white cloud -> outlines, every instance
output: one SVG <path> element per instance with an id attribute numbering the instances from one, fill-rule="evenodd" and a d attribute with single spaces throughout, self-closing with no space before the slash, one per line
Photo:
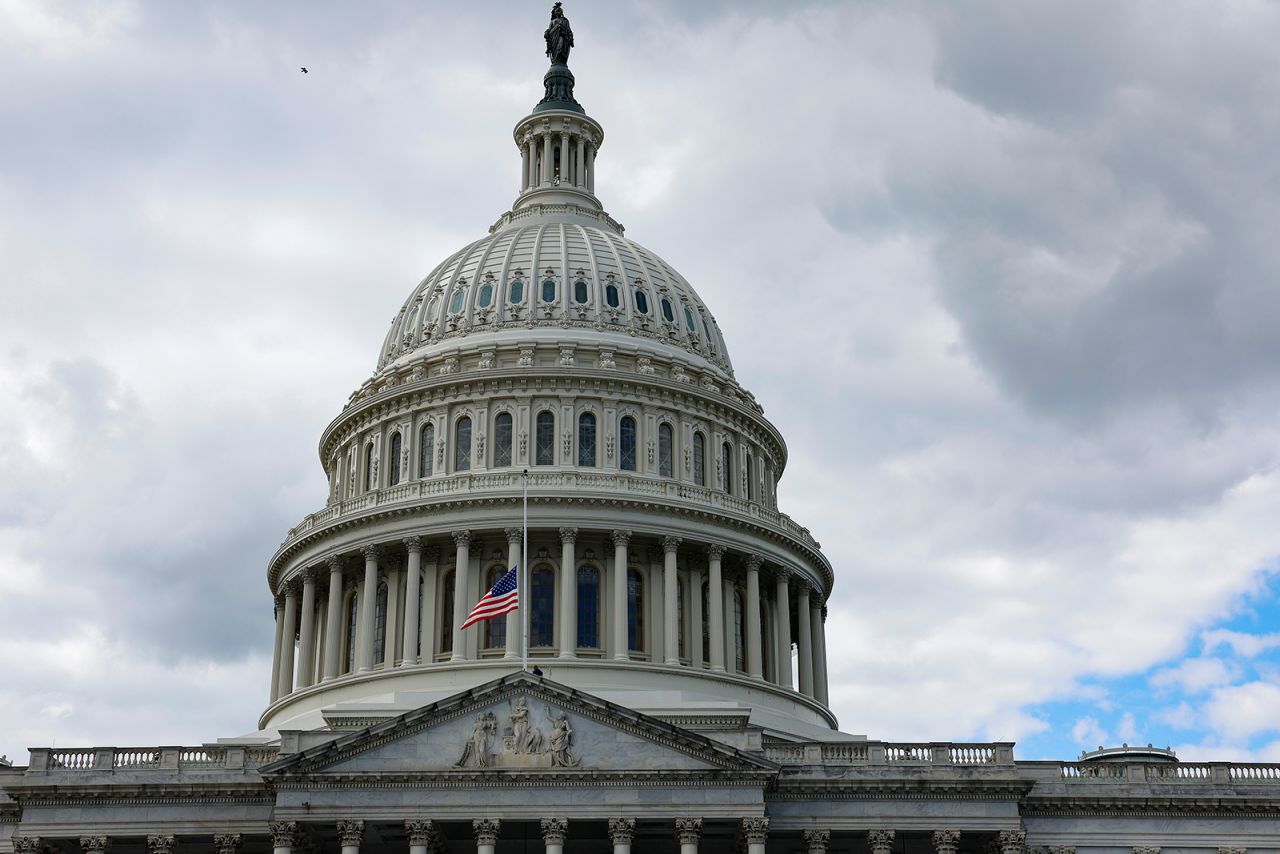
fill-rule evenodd
<path id="1" fill-rule="evenodd" d="M 1280 685 L 1267 682 L 1255 681 L 1247 683 L 1216 689 L 1204 706 L 1204 713 L 1211 726 L 1230 740 L 1248 739 L 1258 734 L 1280 730 Z"/>
<path id="2" fill-rule="evenodd" d="M 1151 686 L 1158 688 L 1176 688 L 1189 694 L 1197 694 L 1211 688 L 1229 684 L 1238 677 L 1239 669 L 1220 659 L 1199 657 L 1185 659 L 1174 666 L 1158 670 L 1150 678 Z"/>
<path id="3" fill-rule="evenodd" d="M 1109 741 L 1108 733 L 1103 729 L 1095 718 L 1090 715 L 1079 719 L 1072 725 L 1071 734 L 1074 741 L 1084 749 L 1089 750 L 1107 745 Z"/>
<path id="4" fill-rule="evenodd" d="M 1249 658 L 1253 658 L 1263 653 L 1280 647 L 1280 633 L 1254 634 L 1222 629 L 1216 629 L 1202 633 L 1202 641 L 1205 653 L 1210 653 L 1224 646 L 1230 648 L 1235 654 Z"/>

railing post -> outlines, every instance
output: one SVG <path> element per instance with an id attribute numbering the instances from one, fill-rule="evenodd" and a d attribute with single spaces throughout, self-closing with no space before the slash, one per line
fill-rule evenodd
<path id="1" fill-rule="evenodd" d="M 821 745 L 816 743 L 809 743 L 804 745 L 804 764 L 809 765 L 821 765 L 823 762 L 822 758 Z"/>
<path id="2" fill-rule="evenodd" d="M 94 770 L 100 770 L 105 771 L 114 769 L 115 748 L 97 748 L 95 751 L 94 766 Z"/>
<path id="3" fill-rule="evenodd" d="M 181 749 L 174 747 L 164 747 L 160 749 L 159 768 L 169 770 L 176 770 L 179 766 L 179 761 Z"/>
<path id="4" fill-rule="evenodd" d="M 998 744 L 995 748 L 995 761 L 1000 764 L 1014 764 L 1014 757 L 1013 746 L 1010 744 Z"/>
<path id="5" fill-rule="evenodd" d="M 1145 771 L 1147 766 L 1138 764 L 1128 764 L 1126 774 L 1128 782 L 1135 783 L 1143 783 L 1146 779 Z"/>
<path id="6" fill-rule="evenodd" d="M 883 742 L 872 742 L 867 745 L 868 764 L 873 765 L 883 765 L 887 764 L 887 758 L 885 746 Z"/>
<path id="7" fill-rule="evenodd" d="M 1216 763 L 1211 766 L 1211 778 L 1212 782 L 1220 784 L 1226 784 L 1231 782 L 1231 763 Z"/>
<path id="8" fill-rule="evenodd" d="M 29 755 L 28 770 L 33 771 L 48 771 L 50 750 L 42 748 L 29 749 Z"/>
<path id="9" fill-rule="evenodd" d="M 932 765 L 948 765 L 952 764 L 950 751 L 951 743 L 934 743 L 930 744 L 931 760 Z"/>

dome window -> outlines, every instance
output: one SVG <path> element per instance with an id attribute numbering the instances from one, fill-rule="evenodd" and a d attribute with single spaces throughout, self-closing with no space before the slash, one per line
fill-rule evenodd
<path id="1" fill-rule="evenodd" d="M 481 309 L 486 309 L 491 306 L 493 299 L 493 284 L 487 281 L 479 289 L 477 304 Z"/>
<path id="2" fill-rule="evenodd" d="M 707 342 L 713 353 L 716 351 L 715 341 L 705 317 L 702 317 L 702 324 L 706 334 Z"/>
<path id="3" fill-rule="evenodd" d="M 583 279 L 579 279 L 574 282 L 574 299 L 577 304 L 586 304 L 589 300 L 589 292 L 587 283 Z"/>
<path id="4" fill-rule="evenodd" d="M 522 303 L 524 300 L 524 281 L 520 278 L 516 278 L 510 283 L 508 291 L 508 302 L 513 305 Z"/>
<path id="5" fill-rule="evenodd" d="M 421 428 L 419 454 L 419 477 L 424 478 L 433 475 L 433 453 L 435 429 L 433 424 L 427 423 Z"/>
<path id="6" fill-rule="evenodd" d="M 661 300 L 661 308 L 663 316 L 666 322 L 671 323 L 675 323 L 675 318 L 671 302 L 664 296 Z"/>
<path id="7" fill-rule="evenodd" d="M 636 471 L 636 425 L 636 420 L 630 416 L 625 416 L 620 420 L 619 437 L 619 466 L 622 470 L 631 471 Z"/>
<path id="8" fill-rule="evenodd" d="M 457 421 L 455 426 L 454 459 L 454 472 L 470 471 L 472 423 L 470 417 L 464 416 Z"/>
<path id="9" fill-rule="evenodd" d="M 538 414 L 536 420 L 535 443 L 535 465 L 553 465 L 555 453 L 555 435 L 554 416 L 552 412 L 544 410 Z"/>
<path id="10" fill-rule="evenodd" d="M 513 425 L 513 416 L 509 413 L 501 413 L 495 418 L 494 467 L 506 467 L 512 465 Z"/>
<path id="11" fill-rule="evenodd" d="M 689 307 L 685 306 L 683 310 L 687 329 L 690 332 L 696 334 L 696 328 L 693 313 Z"/>
<path id="12" fill-rule="evenodd" d="M 427 312 L 427 323 L 433 323 L 439 318 L 440 300 L 439 296 L 433 297 L 428 305 Z"/>
<path id="13" fill-rule="evenodd" d="M 618 308 L 620 304 L 619 291 L 615 284 L 611 283 L 606 286 L 606 302 L 610 308 Z"/>
<path id="14" fill-rule="evenodd" d="M 398 430 L 392 436 L 390 443 L 388 482 L 390 486 L 395 486 L 399 484 L 401 475 L 400 466 L 400 460 L 402 452 L 402 438 L 401 434 Z"/>
<path id="15" fill-rule="evenodd" d="M 596 467 L 597 426 L 596 417 L 593 413 L 587 412 L 580 415 L 578 421 L 578 456 L 577 465 L 587 467 Z"/>
<path id="16" fill-rule="evenodd" d="M 647 315 L 649 312 L 648 299 L 646 294 L 641 289 L 636 289 L 634 292 L 635 306 L 638 313 Z"/>
<path id="17" fill-rule="evenodd" d="M 556 301 L 556 282 L 552 279 L 548 278 L 543 280 L 541 284 L 541 302 L 551 303 Z"/>
<path id="18" fill-rule="evenodd" d="M 692 461 L 694 483 L 698 486 L 705 486 L 706 479 L 705 474 L 705 441 L 702 432 L 695 432 L 693 436 Z"/>
<path id="19" fill-rule="evenodd" d="M 461 313 L 465 297 L 465 289 L 459 287 L 453 294 L 450 300 L 448 310 L 451 315 L 456 315 Z"/>
<path id="20" fill-rule="evenodd" d="M 673 430 L 670 424 L 663 422 L 659 427 L 658 459 L 659 469 L 659 475 L 665 477 L 671 477 L 673 468 Z"/>

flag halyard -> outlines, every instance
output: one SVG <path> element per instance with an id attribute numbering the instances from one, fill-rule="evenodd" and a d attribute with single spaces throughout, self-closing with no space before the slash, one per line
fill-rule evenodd
<path id="1" fill-rule="evenodd" d="M 519 602 L 518 587 L 518 568 L 513 567 L 499 579 L 493 586 L 479 601 L 466 618 L 460 628 L 465 629 L 477 622 L 490 619 L 518 609 Z"/>

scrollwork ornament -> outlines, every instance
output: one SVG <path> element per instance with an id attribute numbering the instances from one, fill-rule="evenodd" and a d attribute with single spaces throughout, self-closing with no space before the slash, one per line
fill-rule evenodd
<path id="1" fill-rule="evenodd" d="M 663 537 L 662 543 L 663 551 L 666 553 L 675 553 L 679 550 L 683 538 L 671 536 Z"/>
<path id="2" fill-rule="evenodd" d="M 999 851 L 1003 854 L 1024 854 L 1026 847 L 1025 845 L 1026 835 L 1025 831 L 1017 830 L 1004 830 L 997 833 L 997 843 Z"/>
<path id="3" fill-rule="evenodd" d="M 79 842 L 83 854 L 103 854 L 110 846 L 111 841 L 110 837 L 103 835 L 88 835 L 80 837 Z"/>
<path id="4" fill-rule="evenodd" d="M 571 527 L 559 527 L 559 534 L 562 544 L 570 544 L 575 543 L 578 535 L 578 529 Z"/>
<path id="5" fill-rule="evenodd" d="M 936 854 L 956 854 L 960 837 L 960 831 L 952 829 L 942 829 L 934 831 L 931 838 Z"/>
<path id="6" fill-rule="evenodd" d="M 358 846 L 363 838 L 365 830 L 365 822 L 361 820 L 342 820 L 337 822 L 337 830 L 340 841 L 343 846 Z"/>
<path id="7" fill-rule="evenodd" d="M 500 831 L 500 819 L 480 818 L 473 820 L 473 829 L 476 843 L 479 845 L 495 845 Z"/>
<path id="8" fill-rule="evenodd" d="M 826 854 L 827 849 L 830 841 L 830 831 L 823 829 L 812 829 L 803 831 L 803 837 L 808 854 Z"/>
<path id="9" fill-rule="evenodd" d="M 433 831 L 433 822 L 430 820 L 415 820 L 412 819 L 404 821 L 404 825 L 408 841 L 411 846 L 421 846 L 429 843 Z"/>
<path id="10" fill-rule="evenodd" d="M 147 846 L 149 854 L 172 854 L 176 844 L 176 836 L 169 834 L 157 834 L 147 836 Z"/>
<path id="11" fill-rule="evenodd" d="M 631 530 L 615 530 L 610 534 L 615 547 L 625 547 L 629 544 L 632 534 Z"/>
<path id="12" fill-rule="evenodd" d="M 768 817 L 747 817 L 742 820 L 741 824 L 742 834 L 748 843 L 763 844 L 767 838 L 769 823 Z"/>
<path id="13" fill-rule="evenodd" d="M 504 533 L 506 537 L 508 544 L 512 544 L 521 543 L 523 536 L 523 529 L 515 527 L 509 527 L 504 529 Z"/>
<path id="14" fill-rule="evenodd" d="M 895 835 L 895 831 L 890 829 L 872 829 L 867 831 L 867 838 L 868 846 L 873 854 L 890 854 L 894 845 Z"/>
<path id="15" fill-rule="evenodd" d="M 703 819 L 699 818 L 685 817 L 677 817 L 675 821 L 675 834 L 678 841 L 682 844 L 697 844 L 702 834 Z"/>
<path id="16" fill-rule="evenodd" d="M 1133 854 L 1160 854 L 1161 848 L 1158 846 L 1133 846 L 1132 849 Z"/>
<path id="17" fill-rule="evenodd" d="M 608 822 L 608 829 L 611 840 L 614 845 L 630 845 L 635 835 L 636 820 L 632 818 L 610 818 Z"/>
<path id="18" fill-rule="evenodd" d="M 44 848 L 42 838 L 35 836 L 19 836 L 12 839 L 12 843 L 15 854 L 41 854 Z"/>
<path id="19" fill-rule="evenodd" d="M 214 836 L 214 846 L 217 854 L 239 854 L 242 846 L 242 839 L 241 834 L 219 834 Z"/>
<path id="20" fill-rule="evenodd" d="M 548 845 L 563 844 L 567 835 L 568 820 L 563 818 L 546 818 L 541 820 L 540 827 L 544 843 Z"/>

